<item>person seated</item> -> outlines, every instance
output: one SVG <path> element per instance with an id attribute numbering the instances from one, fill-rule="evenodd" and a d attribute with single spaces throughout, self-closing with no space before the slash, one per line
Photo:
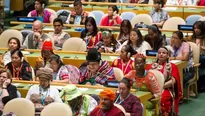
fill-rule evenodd
<path id="1" fill-rule="evenodd" d="M 28 80 L 28 81 L 32 80 L 32 70 L 30 64 L 25 60 L 21 51 L 19 50 L 15 50 L 11 52 L 11 55 L 12 61 L 5 66 L 8 70 L 9 69 L 12 75 L 13 79 L 18 80 Z"/>
<path id="2" fill-rule="evenodd" d="M 196 3 L 196 5 L 201 6 L 205 6 L 205 0 L 197 0 Z"/>
<path id="3" fill-rule="evenodd" d="M 114 37 L 114 36 L 110 30 L 106 31 L 103 31 L 102 34 L 102 41 L 99 41 L 96 46 L 99 52 L 109 53 L 113 53 L 120 47 L 120 43 L 118 43 Z"/>
<path id="4" fill-rule="evenodd" d="M 100 105 L 95 108 L 90 114 L 89 116 L 106 116 L 104 115 L 109 116 L 125 116 L 125 114 L 118 108 L 114 105 L 114 102 L 116 98 L 116 96 L 115 92 L 114 92 L 110 89 L 103 89 L 105 90 L 101 91 L 99 97 L 100 95 Z"/>
<path id="5" fill-rule="evenodd" d="M 155 23 L 158 27 L 162 27 L 164 23 L 168 18 L 169 17 L 167 11 L 166 11 L 162 9 L 164 6 L 164 5 L 163 1 L 158 0 L 154 0 L 154 4 L 152 5 L 154 5 L 154 9 L 151 11 L 149 15 L 151 16 L 153 23 L 154 25 Z"/>
<path id="6" fill-rule="evenodd" d="M 83 6 L 81 0 L 74 0 L 73 6 L 74 4 L 74 10 L 76 11 L 71 12 L 71 14 L 69 16 L 67 23 L 72 24 L 80 25 L 84 25 L 85 23 L 86 18 L 89 16 L 89 13 L 85 11 L 84 12 Z"/>
<path id="7" fill-rule="evenodd" d="M 160 110 L 163 116 L 167 115 L 165 114 L 172 115 L 174 112 L 177 116 L 178 115 L 179 105 L 179 101 L 182 96 L 181 84 L 180 83 L 180 78 L 177 66 L 169 61 L 169 50 L 165 47 L 160 47 L 158 51 L 158 54 L 156 62 L 153 63 L 148 65 L 147 70 L 151 70 L 149 69 L 155 70 L 159 70 L 164 76 L 165 83 L 163 88 L 164 88 L 160 102 Z"/>
<path id="8" fill-rule="evenodd" d="M 88 17 L 85 21 L 85 28 L 81 33 L 80 39 L 81 38 L 85 41 L 87 46 L 87 50 L 89 50 L 91 48 L 95 48 L 97 43 L 102 39 L 102 33 L 98 30 L 95 19 L 92 17 Z"/>
<path id="9" fill-rule="evenodd" d="M 119 11 L 119 10 L 116 5 L 110 5 L 112 6 L 108 6 L 108 14 L 101 19 L 100 26 L 119 26 L 121 24 L 122 20 L 120 16 L 118 15 L 117 15 Z"/>
<path id="10" fill-rule="evenodd" d="M 98 105 L 96 100 L 92 97 L 88 95 L 84 94 L 82 94 L 80 90 L 74 85 L 72 84 L 68 84 L 70 85 L 65 86 L 60 93 L 61 100 L 62 98 L 64 102 L 64 103 L 69 105 L 70 106 L 72 110 L 73 116 L 89 116 L 90 112 Z"/>
<path id="11" fill-rule="evenodd" d="M 137 53 L 141 53 L 146 54 L 146 50 L 151 50 L 151 47 L 149 43 L 143 40 L 143 37 L 139 29 L 133 28 L 130 33 L 130 35 L 129 40 L 125 41 L 120 47 L 117 51 L 117 52 L 121 51 L 122 47 L 125 45 L 130 45 Z"/>
<path id="12" fill-rule="evenodd" d="M 192 6 L 196 5 L 196 2 L 193 2 L 193 0 L 178 0 L 180 1 L 176 0 L 167 0 L 166 5 L 171 5 L 184 6 Z"/>
<path id="13" fill-rule="evenodd" d="M 154 24 L 154 25 L 148 27 L 148 34 L 146 34 L 144 40 L 148 42 L 151 46 L 152 50 L 157 50 L 161 47 L 166 45 L 166 40 L 165 40 L 166 38 L 164 34 L 163 36 L 161 32 L 158 28 L 157 25 Z"/>
<path id="14" fill-rule="evenodd" d="M 115 80 L 114 71 L 112 67 L 110 67 L 108 62 L 106 61 L 102 61 L 101 56 L 101 54 L 95 48 L 91 48 L 88 52 L 86 57 L 86 61 L 88 62 L 82 64 L 79 69 L 80 69 L 80 75 L 79 82 L 80 84 L 97 85 L 101 84 L 102 85 L 106 85 L 108 80 Z"/>
<path id="15" fill-rule="evenodd" d="M 79 69 L 74 66 L 70 65 L 64 65 L 64 64 L 61 59 L 59 55 L 55 54 L 51 55 L 51 56 L 49 60 L 51 70 L 52 68 L 54 72 L 53 77 L 53 82 L 66 83 L 73 84 L 71 83 L 76 84 L 77 84 L 79 79 L 80 74 Z"/>
<path id="16" fill-rule="evenodd" d="M 187 67 L 183 69 L 183 86 L 185 89 L 188 85 L 189 80 L 193 78 L 195 74 L 195 71 L 193 65 L 194 65 L 193 58 L 193 52 L 191 46 L 187 42 L 183 40 L 184 37 L 182 32 L 180 31 L 175 31 L 172 36 L 173 42 L 173 47 L 172 45 L 174 52 L 172 55 L 172 58 L 170 59 L 178 60 L 187 61 L 188 63 Z M 190 93 L 190 95 L 192 96 L 196 96 L 195 95 L 192 90 L 191 88 Z"/>
<path id="17" fill-rule="evenodd" d="M 121 50 L 120 54 L 120 58 L 116 59 L 112 62 L 112 67 L 116 67 L 122 70 L 122 71 L 124 75 L 128 74 L 131 70 L 134 70 L 134 61 L 130 58 L 137 53 L 130 45 L 124 45 Z"/>
<path id="18" fill-rule="evenodd" d="M 50 84 L 53 78 L 53 73 L 52 69 L 48 68 L 40 68 L 38 74 L 37 72 L 37 76 L 39 79 L 39 85 L 34 85 L 30 87 L 26 96 L 26 99 L 31 100 L 33 102 L 36 109 L 45 107 L 47 105 L 53 102 L 57 102 L 62 103 L 62 101 L 59 95 L 59 91 L 54 87 L 53 88 Z"/>
<path id="19" fill-rule="evenodd" d="M 135 84 L 133 84 L 133 87 L 141 91 L 148 91 L 152 93 L 152 98 L 157 98 L 161 96 L 161 92 L 159 83 L 156 77 L 152 72 L 145 70 L 146 61 L 146 57 L 142 54 L 136 54 L 135 59 L 135 70 L 130 71 L 125 77 L 126 77 L 132 80 Z M 151 101 L 147 101 L 146 112 L 146 116 L 152 116 L 153 114 L 154 105 Z"/>
<path id="20" fill-rule="evenodd" d="M 37 58 L 35 66 L 34 70 L 35 69 L 36 72 L 40 67 L 50 67 L 50 63 L 49 62 L 51 55 L 53 55 L 54 54 L 53 49 L 53 45 L 51 41 L 47 41 L 47 39 L 43 44 L 41 50 L 41 57 Z"/>
<path id="21" fill-rule="evenodd" d="M 130 94 L 130 90 L 132 86 L 132 82 L 131 80 L 127 78 L 123 78 L 120 82 L 118 88 L 119 93 L 118 93 L 114 103 L 117 104 L 121 105 L 125 110 L 126 112 L 126 116 L 142 116 L 143 114 L 143 108 L 142 106 L 139 98 L 131 93 Z"/>
<path id="22" fill-rule="evenodd" d="M 35 6 L 34 4 L 35 10 L 33 10 L 29 13 L 28 17 L 39 17 L 43 19 L 43 21 L 41 22 L 46 23 L 52 23 L 54 19 L 54 15 L 53 17 L 52 13 L 45 9 L 46 4 L 46 0 L 35 0 Z"/>
<path id="23" fill-rule="evenodd" d="M 132 26 L 130 22 L 131 21 L 124 19 L 126 20 L 123 20 L 120 26 L 120 32 L 117 38 L 117 41 L 121 42 L 119 43 L 122 44 L 127 40 L 129 39 L 131 28 L 132 30 Z"/>
<path id="24" fill-rule="evenodd" d="M 42 29 L 43 27 L 42 23 L 38 20 L 37 20 L 33 22 L 33 26 L 32 27 L 33 33 L 31 33 L 28 35 L 27 36 L 24 42 L 22 47 L 25 49 L 41 49 L 42 45 L 42 43 L 46 40 L 51 40 L 51 38 L 44 33 L 43 33 Z"/>
<path id="25" fill-rule="evenodd" d="M 4 68 L 1 68 L 0 71 L 0 91 L 1 89 L 0 93 L 1 91 L 0 100 L 0 112 L 2 112 L 4 107 L 6 104 L 6 103 L 15 98 L 17 98 L 17 88 L 13 85 L 11 84 L 12 80 L 12 76 L 9 70 Z"/>
<path id="26" fill-rule="evenodd" d="M 56 18 L 56 20 L 55 18 L 53 22 L 54 32 L 50 32 L 49 35 L 51 35 L 52 38 L 54 42 L 54 46 L 56 50 L 61 50 L 64 42 L 71 37 L 70 36 L 68 33 L 67 33 L 63 31 L 63 22 L 60 18 Z"/>
<path id="27" fill-rule="evenodd" d="M 11 63 L 11 58 L 12 60 L 11 56 L 11 52 L 15 50 L 19 50 L 21 46 L 20 40 L 19 39 L 15 37 L 11 37 L 8 41 L 8 51 L 5 52 L 3 56 L 3 61 L 2 61 L 4 66 L 8 64 L 10 61 Z"/>

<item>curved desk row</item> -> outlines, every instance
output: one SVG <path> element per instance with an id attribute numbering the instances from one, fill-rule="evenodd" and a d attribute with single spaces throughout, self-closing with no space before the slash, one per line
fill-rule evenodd
<path id="1" fill-rule="evenodd" d="M 141 4 L 117 3 L 111 3 L 93 2 L 83 2 L 84 6 L 84 10 L 90 12 L 94 10 L 99 10 L 105 12 L 103 13 L 107 13 L 108 11 L 108 5 L 117 5 L 119 8 L 119 14 L 123 12 L 133 12 L 137 14 L 149 14 L 149 12 L 153 9 L 153 5 L 151 4 Z M 202 15 L 203 16 L 205 15 L 204 8 L 203 6 L 176 6 L 166 5 L 164 9 L 165 10 L 167 11 L 170 17 L 180 17 L 184 19 L 185 20 L 189 15 L 198 14 Z M 74 10 L 73 6 L 68 6 L 68 5 L 69 4 L 73 4 L 73 2 L 71 1 L 53 1 L 49 3 L 48 8 L 52 9 L 56 11 L 63 9 L 70 10 L 70 11 L 74 11 Z M 63 4 L 68 4 L 66 5 Z"/>
<path id="2" fill-rule="evenodd" d="M 13 80 L 12 83 L 16 86 L 18 90 L 21 94 L 22 97 L 26 97 L 28 91 L 31 86 L 35 84 L 39 84 L 39 82 L 31 81 L 25 81 Z M 102 90 L 106 88 L 106 87 L 101 86 L 97 86 L 83 85 L 76 85 L 80 91 L 84 94 L 94 94 L 99 95 L 99 94 Z M 139 98 L 143 104 L 144 106 L 144 111 L 145 111 L 146 107 L 146 101 L 148 101 L 151 97 L 152 99 L 152 94 L 149 92 L 137 91 L 133 89 L 131 91 L 132 95 L 133 94 Z M 65 86 L 68 84 L 56 83 L 51 83 L 51 86 L 55 86 L 56 88 L 60 90 Z M 118 89 L 116 88 L 110 88 L 113 89 L 115 91 Z M 145 112 L 144 113 L 144 116 L 146 116 Z"/>

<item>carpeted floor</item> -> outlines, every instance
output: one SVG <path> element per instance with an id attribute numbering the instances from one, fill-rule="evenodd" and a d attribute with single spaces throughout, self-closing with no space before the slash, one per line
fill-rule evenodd
<path id="1" fill-rule="evenodd" d="M 205 93 L 201 93 L 198 98 L 191 98 L 191 99 L 188 104 L 186 103 L 181 104 L 179 110 L 179 116 L 205 116 Z"/>

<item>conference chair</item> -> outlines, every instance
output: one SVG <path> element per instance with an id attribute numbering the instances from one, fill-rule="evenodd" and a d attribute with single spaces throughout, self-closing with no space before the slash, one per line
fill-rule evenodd
<path id="1" fill-rule="evenodd" d="M 122 14 L 120 15 L 123 20 L 127 19 L 128 20 L 131 22 L 131 20 L 137 15 L 135 13 L 131 12 L 122 12 L 124 13 L 120 13 Z"/>
<path id="2" fill-rule="evenodd" d="M 114 75 L 116 79 L 118 82 L 122 80 L 124 76 L 124 75 L 121 69 L 117 68 L 118 67 L 113 67 L 114 73 Z"/>
<path id="3" fill-rule="evenodd" d="M 189 15 L 186 19 L 186 25 L 192 25 L 201 18 L 203 17 L 200 15 Z"/>
<path id="4" fill-rule="evenodd" d="M 179 24 L 184 25 L 187 23 L 184 21 L 185 20 L 179 17 L 172 17 L 168 19 L 168 21 L 167 19 L 163 25 L 162 29 L 167 30 L 178 30 L 178 26 Z"/>
<path id="5" fill-rule="evenodd" d="M 0 47 L 7 48 L 8 46 L 8 41 L 11 37 L 15 37 L 19 39 L 21 44 L 22 42 L 23 37 L 20 31 L 11 29 L 7 29 L 9 30 L 5 30 L 0 36 L 0 42 L 1 40 L 0 45 Z"/>
<path id="6" fill-rule="evenodd" d="M 34 105 L 31 101 L 24 98 L 17 98 L 13 99 L 6 104 L 3 110 L 3 113 L 8 113 L 12 112 L 18 116 L 34 116 L 35 114 L 35 110 Z"/>
<path id="7" fill-rule="evenodd" d="M 100 24 L 100 22 L 103 16 L 104 16 L 104 12 L 97 10 L 95 10 L 91 12 L 95 17 L 96 25 L 99 26 Z"/>
<path id="8" fill-rule="evenodd" d="M 198 20 L 201 21 L 205 21 L 205 17 L 202 17 Z"/>
<path id="9" fill-rule="evenodd" d="M 86 51 L 87 48 L 86 45 L 85 41 L 83 39 L 76 37 L 72 37 L 68 39 L 67 39 L 64 43 L 62 47 L 62 50 L 65 51 L 73 51 L 77 52 L 80 51 L 84 51 L 82 52 Z"/>
<path id="10" fill-rule="evenodd" d="M 160 86 L 161 93 L 162 93 L 164 85 L 165 79 L 164 81 L 164 76 L 160 71 L 156 70 L 148 70 L 153 73 L 157 79 Z M 155 111 L 156 116 L 159 116 L 160 112 L 159 114 L 160 108 L 160 101 L 161 97 L 157 97 L 159 98 L 151 99 L 151 101 L 154 105 L 155 103 L 155 105 L 156 113 Z"/>
<path id="11" fill-rule="evenodd" d="M 133 18 L 131 21 L 132 28 L 133 26 L 134 28 L 135 24 L 143 22 L 141 23 L 143 23 L 147 25 L 152 25 L 152 19 L 150 15 L 146 14 L 139 14 L 134 17 Z"/>
<path id="12" fill-rule="evenodd" d="M 72 116 L 72 111 L 69 105 L 63 103 L 59 103 L 56 102 L 52 103 L 46 106 L 41 112 L 41 116 Z"/>
<path id="13" fill-rule="evenodd" d="M 191 47 L 193 51 L 193 58 L 195 73 L 194 77 L 190 80 L 189 80 L 187 88 L 184 89 L 185 93 L 186 93 L 185 95 L 187 99 L 187 104 L 189 100 L 190 90 L 190 86 L 193 86 L 194 92 L 196 94 L 196 98 L 198 96 L 198 92 L 197 83 L 199 77 L 198 70 L 200 63 L 199 64 L 200 52 L 200 46 L 199 46 L 192 42 L 188 42 Z"/>

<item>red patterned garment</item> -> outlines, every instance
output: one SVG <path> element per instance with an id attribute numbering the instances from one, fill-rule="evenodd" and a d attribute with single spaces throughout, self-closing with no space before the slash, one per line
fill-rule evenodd
<path id="1" fill-rule="evenodd" d="M 124 75 L 128 74 L 131 70 L 134 70 L 134 61 L 131 59 L 129 60 L 127 64 L 123 64 L 123 61 L 119 58 L 120 59 L 115 59 L 112 63 L 112 67 L 116 67 L 122 70 Z"/>

